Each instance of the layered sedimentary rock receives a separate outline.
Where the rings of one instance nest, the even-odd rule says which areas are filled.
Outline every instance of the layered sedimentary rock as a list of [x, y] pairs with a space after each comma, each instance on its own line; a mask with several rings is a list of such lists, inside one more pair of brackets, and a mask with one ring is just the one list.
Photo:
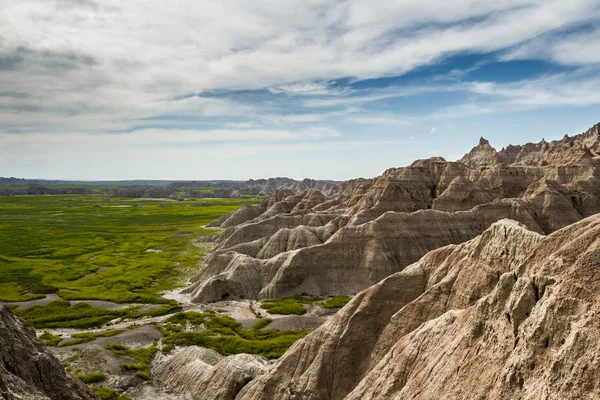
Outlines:
[[88, 400], [97, 399], [96, 395], [83, 383], [67, 374], [63, 366], [36, 337], [35, 331], [19, 319], [13, 316], [6, 306], [0, 305], [0, 398], [7, 400]]
[[152, 370], [155, 381], [169, 389], [188, 398], [197, 399], [228, 400], [234, 399], [243, 386], [253, 379], [266, 371], [268, 361], [262, 357], [246, 354], [241, 354], [225, 357], [212, 350], [200, 347], [192, 346], [177, 351], [170, 355], [161, 355], [154, 361]]
[[217, 240], [217, 249], [207, 260], [207, 266], [194, 280], [188, 291], [198, 303], [228, 298], [265, 298], [307, 294], [318, 295], [353, 294], [406, 267], [428, 252], [441, 246], [460, 243], [479, 235], [493, 223], [504, 218], [516, 220], [535, 232], [548, 234], [600, 211], [600, 140], [598, 125], [583, 134], [556, 141], [513, 146], [497, 151], [484, 139], [457, 163], [438, 157], [416, 161], [407, 167], [389, 169], [378, 178], [350, 181], [340, 186], [340, 191], [335, 196], [327, 196], [313, 189], [297, 194], [291, 191], [277, 191], [257, 207], [247, 206], [213, 224], [227, 229]]
[[569, 399], [598, 398], [600, 394], [600, 345], [597, 339], [600, 334], [600, 278], [597, 272], [600, 267], [600, 216], [592, 216], [544, 237], [513, 221], [503, 220], [495, 223], [481, 235], [461, 245], [450, 245], [430, 252], [417, 262], [361, 292], [328, 322], [293, 346], [268, 373], [257, 378], [243, 389], [235, 399], [241, 400], [278, 399], [478, 399]]

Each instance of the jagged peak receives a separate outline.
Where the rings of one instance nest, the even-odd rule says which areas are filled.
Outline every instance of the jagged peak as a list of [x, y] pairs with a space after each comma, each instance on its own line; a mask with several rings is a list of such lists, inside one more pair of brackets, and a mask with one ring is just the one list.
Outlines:
[[479, 142], [479, 146], [490, 145], [489, 141], [483, 137], [480, 137]]

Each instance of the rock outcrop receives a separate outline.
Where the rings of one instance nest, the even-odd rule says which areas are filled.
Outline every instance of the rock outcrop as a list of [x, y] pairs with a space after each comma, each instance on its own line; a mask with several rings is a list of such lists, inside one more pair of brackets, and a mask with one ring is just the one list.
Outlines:
[[361, 292], [328, 322], [293, 346], [268, 372], [244, 387], [236, 400], [281, 399], [481, 399], [569, 399], [598, 398], [600, 394], [600, 345], [597, 338], [600, 333], [600, 275], [600, 216], [593, 216], [545, 236], [527, 230], [523, 225], [507, 220], [496, 222], [481, 235], [463, 244], [446, 246], [428, 253], [417, 262]]
[[35, 331], [18, 318], [14, 317], [6, 306], [0, 305], [0, 398], [7, 400], [85, 400], [98, 399], [96, 395], [83, 383], [67, 374], [63, 366], [36, 337]]
[[262, 357], [246, 354], [241, 354], [225, 357], [212, 350], [200, 347], [192, 346], [175, 351], [172, 355], [161, 355], [154, 361], [152, 370], [155, 381], [172, 391], [192, 399], [205, 399], [209, 398], [213, 400], [232, 400], [248, 382], [265, 372], [269, 362]]
[[336, 195], [328, 196], [313, 189], [297, 194], [292, 191], [277, 191], [257, 207], [247, 206], [213, 224], [227, 229], [217, 240], [217, 249], [207, 260], [207, 267], [197, 276], [187, 290], [198, 303], [227, 298], [267, 298], [306, 294], [317, 295], [354, 294], [413, 263], [429, 251], [445, 245], [462, 243], [480, 234], [497, 220], [510, 218], [541, 234], [548, 234], [600, 211], [600, 140], [598, 124], [585, 133], [557, 141], [511, 146], [497, 152], [485, 138], [457, 163], [438, 157], [416, 161], [407, 167], [389, 169], [377, 178], [351, 181], [341, 185]]

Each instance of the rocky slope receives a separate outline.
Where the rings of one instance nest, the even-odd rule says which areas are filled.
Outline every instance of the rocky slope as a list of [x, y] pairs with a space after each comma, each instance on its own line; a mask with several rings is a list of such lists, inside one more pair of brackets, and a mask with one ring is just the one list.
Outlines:
[[161, 355], [161, 359], [154, 361], [153, 375], [159, 384], [182, 396], [195, 399], [209, 398], [213, 400], [232, 400], [248, 382], [266, 371], [268, 363], [266, 359], [255, 355], [241, 354], [225, 357], [212, 350], [193, 346], [184, 349], [180, 349], [176, 353], [165, 356]]
[[479, 235], [493, 223], [504, 218], [510, 218], [541, 234], [548, 234], [600, 211], [600, 124], [585, 133], [557, 141], [513, 146], [497, 151], [484, 139], [458, 162], [450, 162], [438, 157], [415, 162], [407, 167], [389, 169], [377, 178], [351, 181], [341, 185], [338, 194], [328, 196], [312, 188], [297, 195], [291, 190], [275, 191], [261, 205], [244, 207], [211, 225], [227, 229], [218, 239], [218, 248], [207, 260], [208, 265], [194, 280], [187, 292], [192, 293], [196, 302], [205, 302], [228, 298], [270, 298], [305, 294], [320, 295], [353, 294], [410, 265], [429, 251], [445, 245], [461, 243]]
[[86, 400], [98, 399], [96, 395], [83, 383], [67, 374], [61, 364], [37, 338], [34, 330], [12, 315], [6, 306], [0, 305], [0, 398], [7, 400]]
[[294, 345], [268, 373], [257, 378], [244, 387], [235, 399], [241, 400], [278, 399], [542, 399], [591, 399], [600, 397], [600, 345], [597, 339], [600, 334], [600, 278], [597, 272], [600, 267], [600, 216], [592, 216], [546, 236], [531, 231], [515, 221], [503, 220], [494, 223], [479, 236], [463, 244], [446, 246], [430, 252], [417, 262], [361, 292], [327, 323]]

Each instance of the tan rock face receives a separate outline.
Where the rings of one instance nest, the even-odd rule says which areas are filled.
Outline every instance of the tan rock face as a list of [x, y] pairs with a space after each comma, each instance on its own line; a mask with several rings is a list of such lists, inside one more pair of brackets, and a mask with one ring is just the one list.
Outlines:
[[159, 384], [187, 398], [196, 399], [206, 399], [208, 394], [213, 400], [233, 400], [243, 386], [256, 377], [264, 373], [268, 365], [268, 361], [262, 357], [246, 354], [241, 354], [225, 357], [211, 350], [194, 346], [174, 351], [174, 354], [166, 356], [162, 355], [153, 362], [152, 372], [155, 379]]
[[430, 252], [416, 263], [361, 292], [330, 321], [293, 346], [268, 373], [258, 378], [242, 390], [236, 399], [440, 399], [569, 399], [596, 398], [600, 397], [599, 364], [600, 345], [597, 339], [600, 332], [600, 278], [596, 272], [600, 266], [600, 216], [593, 216], [562, 229], [546, 237], [527, 230], [520, 224], [506, 220], [495, 223], [480, 236], [463, 244], [447, 246]]
[[96, 395], [83, 383], [67, 374], [62, 365], [36, 337], [34, 330], [28, 326], [21, 320], [13, 316], [6, 306], [0, 305], [0, 398], [10, 400], [18, 400], [22, 399], [33, 400], [87, 400], [98, 399]]
[[194, 280], [188, 291], [194, 293], [194, 301], [211, 301], [229, 297], [262, 298], [308, 294], [317, 295], [354, 294], [413, 263], [429, 251], [445, 245], [462, 243], [480, 234], [496, 221], [505, 218], [516, 220], [535, 232], [548, 234], [600, 211], [600, 143], [598, 125], [584, 133], [557, 141], [509, 147], [498, 152], [484, 139], [458, 162], [450, 162], [438, 157], [416, 161], [407, 167], [389, 169], [377, 178], [350, 181], [340, 185], [334, 197], [312, 189], [297, 194], [292, 191], [276, 191], [258, 207], [247, 206], [214, 223], [228, 229], [217, 239], [218, 247], [207, 260], [208, 265]]

